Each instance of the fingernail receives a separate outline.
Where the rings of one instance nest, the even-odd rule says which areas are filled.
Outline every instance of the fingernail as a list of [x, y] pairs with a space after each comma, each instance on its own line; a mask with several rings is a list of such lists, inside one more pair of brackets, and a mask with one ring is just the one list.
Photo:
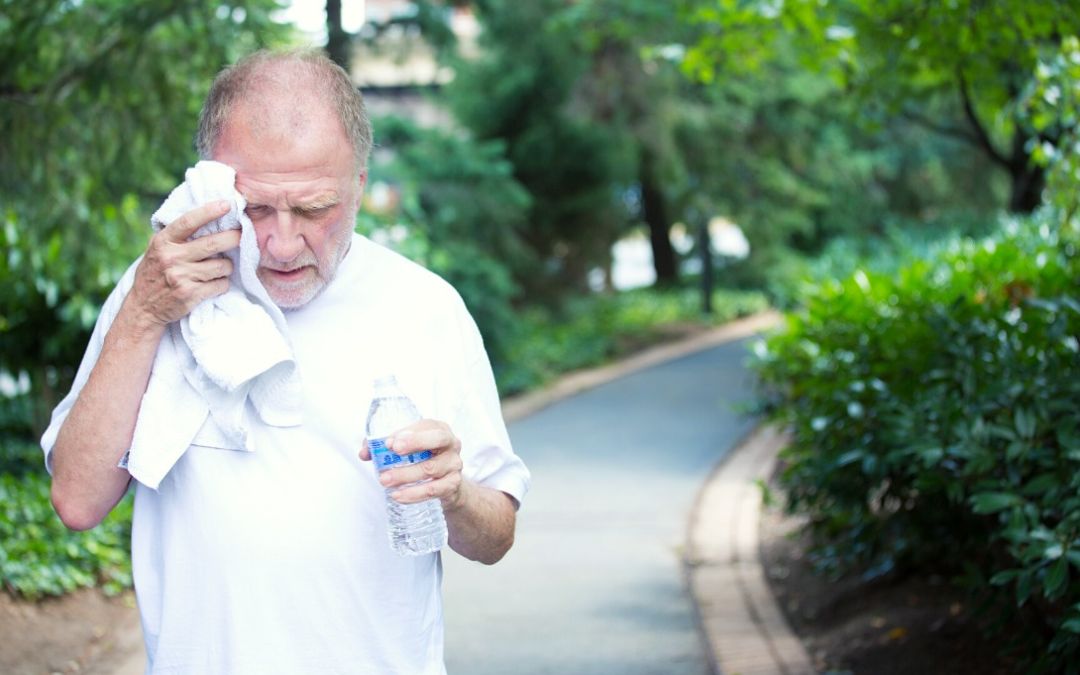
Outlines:
[[390, 474], [384, 473], [379, 475], [379, 482], [385, 486], [389, 485], [392, 482]]

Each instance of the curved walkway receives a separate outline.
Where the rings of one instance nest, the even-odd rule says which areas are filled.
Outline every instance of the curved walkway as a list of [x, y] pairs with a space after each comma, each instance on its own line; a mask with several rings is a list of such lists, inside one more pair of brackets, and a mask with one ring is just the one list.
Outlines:
[[[453, 556], [446, 556], [447, 667], [451, 674], [517, 673], [614, 674], [799, 673], [799, 664], [775, 659], [788, 654], [788, 643], [776, 631], [755, 642], [745, 638], [769, 625], [754, 617], [762, 608], [713, 594], [735, 589], [743, 596], [747, 583], [731, 575], [725, 580], [713, 540], [757, 524], [754, 508], [732, 511], [715, 499], [754, 486], [730, 471], [744, 465], [744, 450], [754, 449], [753, 420], [738, 410], [751, 399], [752, 380], [744, 370], [745, 338], [775, 323], [776, 315], [758, 315], [677, 344], [655, 349], [613, 366], [574, 375], [549, 390], [506, 405], [515, 447], [534, 471], [534, 486], [520, 515], [518, 543], [504, 561], [488, 569]], [[722, 638], [725, 631], [736, 637], [742, 660], [733, 660], [732, 644]], [[741, 508], [751, 506], [747, 498], [734, 499]], [[719, 461], [737, 447], [729, 461]]]

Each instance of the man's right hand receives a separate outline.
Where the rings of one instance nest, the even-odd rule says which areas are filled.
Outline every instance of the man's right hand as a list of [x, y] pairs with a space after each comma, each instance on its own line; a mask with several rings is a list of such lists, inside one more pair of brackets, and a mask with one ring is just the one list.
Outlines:
[[239, 229], [228, 230], [188, 240], [198, 229], [229, 211], [229, 202], [221, 201], [203, 205], [188, 212], [154, 235], [136, 271], [133, 287], [128, 298], [144, 328], [161, 328], [188, 315], [204, 299], [224, 294], [229, 289], [229, 278], [232, 272], [232, 261], [220, 254], [238, 246], [241, 234]]

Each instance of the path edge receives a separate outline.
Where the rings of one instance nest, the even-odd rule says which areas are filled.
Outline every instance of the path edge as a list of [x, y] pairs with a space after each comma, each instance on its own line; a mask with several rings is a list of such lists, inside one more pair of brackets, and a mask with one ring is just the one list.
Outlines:
[[770, 589], [760, 555], [759, 526], [763, 499], [761, 484], [773, 473], [780, 451], [790, 442], [787, 434], [773, 424], [764, 423], [755, 428], [717, 464], [697, 496], [688, 526], [683, 565], [686, 583], [696, 608], [712, 673], [727, 675], [811, 675], [816, 673], [806, 648], [794, 633]]

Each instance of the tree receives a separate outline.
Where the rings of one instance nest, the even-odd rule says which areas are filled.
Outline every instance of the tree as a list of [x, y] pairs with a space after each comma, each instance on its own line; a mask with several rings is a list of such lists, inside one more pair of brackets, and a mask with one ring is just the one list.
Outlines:
[[648, 229], [657, 281], [663, 285], [678, 281], [678, 261], [670, 239], [671, 225], [680, 217], [676, 184], [681, 171], [679, 153], [672, 139], [673, 109], [685, 95], [688, 83], [676, 73], [670, 60], [658, 56], [658, 46], [675, 44], [686, 37], [686, 27], [674, 18], [667, 3], [654, 0], [637, 0], [627, 2], [597, 0], [575, 4], [561, 13], [556, 20], [567, 41], [577, 44], [590, 64], [577, 87], [578, 106], [603, 125], [620, 127], [623, 137], [633, 144], [632, 166], [640, 203], [640, 217]]
[[351, 58], [352, 36], [344, 30], [342, 23], [342, 9], [341, 0], [326, 0], [326, 25], [328, 38], [326, 48], [327, 56], [349, 73], [351, 66]]
[[896, 0], [790, 0], [784, 3], [764, 2], [733, 3], [726, 0], [688, 0], [689, 13], [708, 32], [695, 43], [687, 63], [689, 70], [708, 80], [729, 73], [760, 66], [774, 58], [777, 44], [795, 44], [805, 66], [828, 71], [875, 116], [902, 117], [933, 131], [968, 143], [1010, 176], [1009, 210], [1028, 213], [1040, 204], [1046, 175], [1042, 166], [1032, 161], [1032, 151], [1041, 142], [1057, 142], [1067, 130], [1062, 127], [1037, 129], [1022, 115], [1018, 103], [1032, 80], [1039, 57], [1057, 49], [1063, 37], [1080, 32], [1080, 5], [1062, 0], [1049, 2], [958, 0], [947, 2]]
[[445, 89], [455, 117], [480, 141], [500, 139], [513, 166], [515, 179], [529, 192], [531, 203], [524, 239], [541, 262], [540, 267], [515, 276], [518, 282], [534, 297], [552, 297], [568, 289], [584, 288], [589, 269], [606, 263], [624, 217], [617, 185], [626, 185], [624, 151], [618, 133], [574, 111], [572, 92], [588, 63], [581, 52], [568, 43], [551, 20], [566, 6], [557, 0], [522, 3], [505, 0], [490, 0], [476, 3], [478, 15], [484, 27], [481, 39], [482, 54], [476, 59], [455, 61], [455, 79]]
[[0, 201], [2, 205], [4, 257], [0, 261], [0, 371], [28, 373], [37, 402], [34, 426], [41, 430], [58, 391], [66, 390], [101, 301], [130, 261], [142, 250], [149, 235], [148, 216], [195, 157], [191, 142], [201, 101], [215, 72], [246, 50], [283, 39], [285, 28], [271, 20], [274, 0], [254, 0], [225, 6], [210, 0], [145, 0], [135, 3], [106, 0], [32, 3], [0, 0]]
[[522, 238], [529, 202], [528, 192], [512, 178], [512, 166], [506, 159], [502, 141], [477, 142], [463, 134], [443, 129], [426, 129], [401, 118], [385, 116], [376, 121], [383, 152], [376, 156], [371, 169], [372, 175], [398, 186], [398, 206], [387, 213], [363, 213], [361, 227], [374, 236], [378, 228], [406, 226], [406, 238], [396, 244], [399, 250], [449, 281], [459, 292], [477, 323], [497, 375], [507, 363], [507, 345], [513, 338], [519, 322], [512, 305], [520, 291], [511, 272], [537, 268]]

